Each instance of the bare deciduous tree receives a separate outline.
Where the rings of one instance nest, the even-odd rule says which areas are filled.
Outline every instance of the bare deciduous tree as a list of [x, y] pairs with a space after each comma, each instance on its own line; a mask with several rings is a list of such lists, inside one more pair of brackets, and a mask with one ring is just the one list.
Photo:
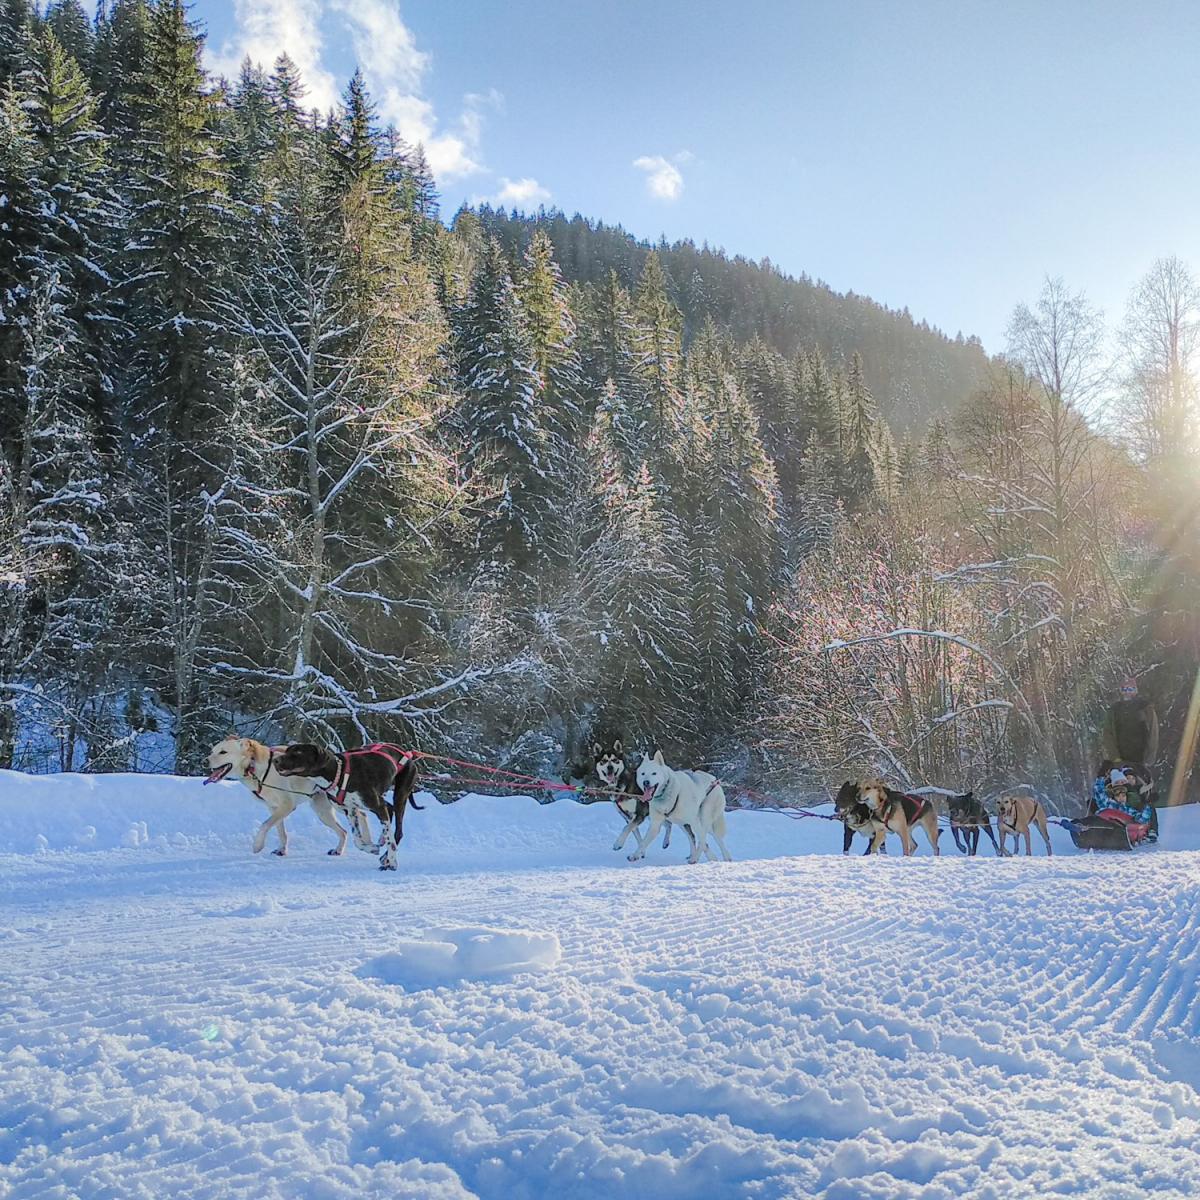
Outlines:
[[1141, 459], [1152, 464], [1178, 453], [1195, 449], [1197, 430], [1196, 356], [1200, 353], [1200, 287], [1187, 266], [1174, 256], [1157, 260], [1131, 293], [1120, 335], [1125, 369], [1119, 413], [1124, 428], [1120, 431]]

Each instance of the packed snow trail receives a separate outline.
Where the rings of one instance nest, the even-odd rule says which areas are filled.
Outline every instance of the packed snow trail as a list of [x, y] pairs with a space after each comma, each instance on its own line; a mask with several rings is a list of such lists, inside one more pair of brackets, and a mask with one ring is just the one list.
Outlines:
[[840, 826], [759, 813], [730, 814], [731, 864], [682, 865], [686, 838], [633, 867], [609, 848], [622, 823], [605, 807], [480, 797], [410, 815], [398, 875], [380, 874], [371, 855], [326, 858], [331, 836], [308, 814], [296, 814], [289, 858], [249, 855], [250, 836], [266, 812], [240, 787], [149, 777], [0, 776], [0, 1197], [384, 1198], [776, 1198], [1183, 1197], [1200, 1190], [1200, 1008], [1197, 1004], [1200, 811], [1164, 812], [1161, 847], [1122, 855], [1072, 856], [1066, 834], [1054, 831], [1056, 857], [842, 857]]

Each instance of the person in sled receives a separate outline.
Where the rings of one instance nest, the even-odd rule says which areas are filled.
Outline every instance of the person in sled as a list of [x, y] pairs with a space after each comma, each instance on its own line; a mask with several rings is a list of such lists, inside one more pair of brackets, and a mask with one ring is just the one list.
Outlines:
[[1129, 677], [1121, 684], [1119, 699], [1110, 707], [1103, 733], [1103, 751], [1106, 761], [1094, 786], [1093, 801], [1097, 807], [1108, 807], [1100, 802], [1113, 783], [1112, 769], [1122, 765], [1135, 768], [1136, 784], [1126, 786], [1126, 794], [1133, 796], [1133, 803], [1139, 811], [1148, 807], [1149, 841], [1156, 841], [1158, 836], [1158, 818], [1154, 803], [1154, 791], [1151, 783], [1153, 766], [1158, 754], [1159, 728], [1157, 714], [1153, 704], [1148, 698], [1140, 697], [1136, 679]]
[[1123, 767], [1106, 762], [1107, 774], [1099, 777], [1093, 794], [1097, 812], [1116, 809], [1140, 824], [1150, 825], [1153, 819], [1154, 809], [1151, 803], [1151, 783], [1148, 775], [1131, 766]]

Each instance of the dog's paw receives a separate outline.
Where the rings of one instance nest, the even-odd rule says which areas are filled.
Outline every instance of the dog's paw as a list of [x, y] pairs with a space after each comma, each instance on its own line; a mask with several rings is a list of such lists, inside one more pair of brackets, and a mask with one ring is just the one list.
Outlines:
[[264, 844], [256, 844], [252, 846], [252, 854], [259, 854], [264, 848]]
[[272, 852], [273, 856], [282, 857], [287, 856], [287, 850], [284, 848], [278, 848]]
[[341, 856], [343, 853], [343, 849], [338, 847], [327, 850], [327, 856]]
[[628, 861], [632, 863], [635, 862], [640, 861], [643, 856], [636, 853], [632, 853], [627, 856]]

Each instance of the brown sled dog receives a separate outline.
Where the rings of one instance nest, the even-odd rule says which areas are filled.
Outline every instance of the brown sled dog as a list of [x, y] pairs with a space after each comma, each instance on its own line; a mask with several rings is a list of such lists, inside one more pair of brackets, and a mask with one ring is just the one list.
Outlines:
[[924, 797], [913, 796], [890, 788], [882, 780], [874, 779], [861, 784], [859, 791], [862, 803], [872, 810], [876, 831], [871, 850], [876, 851], [882, 846], [888, 830], [899, 835], [903, 844], [905, 857], [914, 854], [916, 849], [911, 833], [913, 827], [920, 826], [925, 832], [935, 855], [940, 855], [937, 813], [931, 801]]
[[[862, 833], [867, 839], [867, 846], [863, 854], [869, 854], [875, 847], [875, 837], [879, 827], [874, 818], [873, 810], [861, 801], [858, 783], [847, 780], [842, 783], [834, 801], [834, 816], [844, 823], [843, 856], [848, 855], [856, 833]], [[886, 843], [880, 849], [886, 854]]]

